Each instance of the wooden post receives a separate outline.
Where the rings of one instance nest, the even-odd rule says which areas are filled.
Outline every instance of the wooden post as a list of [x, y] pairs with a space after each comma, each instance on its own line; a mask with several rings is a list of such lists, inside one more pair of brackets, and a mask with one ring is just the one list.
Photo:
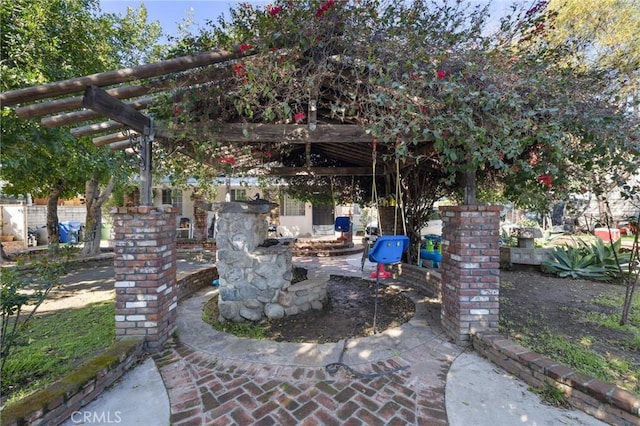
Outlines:
[[124, 124], [141, 134], [140, 153], [140, 202], [142, 206], [152, 206], [152, 193], [151, 189], [152, 185], [151, 171], [152, 165], [152, 143], [155, 133], [153, 119], [144, 115], [128, 105], [112, 96], [97, 86], [91, 85], [86, 88], [83, 100], [83, 106], [99, 113], [106, 115], [111, 119]]

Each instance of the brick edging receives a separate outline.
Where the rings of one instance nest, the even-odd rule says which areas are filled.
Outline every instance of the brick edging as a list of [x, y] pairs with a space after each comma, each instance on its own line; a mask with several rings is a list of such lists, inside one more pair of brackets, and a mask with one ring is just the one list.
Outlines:
[[526, 348], [510, 340], [500, 333], [479, 332], [472, 335], [472, 346], [477, 352], [505, 370], [535, 388], [542, 388], [546, 383], [562, 391], [571, 405], [609, 424], [624, 425], [640, 425], [640, 398], [634, 394], [618, 387], [573, 370]]
[[[72, 414], [91, 402], [123, 375], [138, 361], [142, 358], [144, 350], [144, 340], [127, 338], [118, 340], [104, 353], [90, 360], [65, 377], [41, 390], [5, 407], [1, 412], [1, 425], [6, 426], [16, 426], [26, 424], [46, 424], [57, 425], [67, 420]], [[213, 266], [187, 275], [176, 281], [180, 300], [211, 284], [212, 279], [217, 278], [217, 268]]]
[[26, 424], [44, 424], [57, 425], [65, 421], [75, 412], [92, 401], [117, 380], [139, 360], [143, 352], [143, 341], [139, 339], [123, 339], [117, 341], [104, 353], [89, 361], [76, 369], [71, 373], [46, 388], [36, 392], [4, 408], [1, 413], [2, 425], [9, 426], [14, 426]]

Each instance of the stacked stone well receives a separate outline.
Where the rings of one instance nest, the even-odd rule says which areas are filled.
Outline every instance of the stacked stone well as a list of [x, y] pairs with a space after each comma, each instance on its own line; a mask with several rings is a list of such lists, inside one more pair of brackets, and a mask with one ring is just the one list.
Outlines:
[[284, 240], [268, 239], [267, 216], [274, 204], [266, 202], [230, 202], [214, 205], [218, 215], [217, 223], [217, 266], [220, 283], [218, 301], [220, 320], [237, 322], [261, 320], [265, 318], [280, 318], [286, 315], [293, 315], [313, 308], [321, 310], [326, 300], [326, 281], [318, 280], [304, 281], [291, 286], [293, 274], [292, 255], [293, 240]]

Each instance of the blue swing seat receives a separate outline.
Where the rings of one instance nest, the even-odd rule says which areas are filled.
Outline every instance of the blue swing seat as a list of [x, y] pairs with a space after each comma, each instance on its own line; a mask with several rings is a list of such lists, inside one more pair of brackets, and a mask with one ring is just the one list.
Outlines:
[[402, 255], [409, 247], [409, 237], [402, 235], [384, 235], [378, 237], [373, 246], [369, 251], [368, 254], [369, 261], [382, 264], [391, 264], [400, 262]]
[[349, 232], [350, 230], [350, 218], [348, 217], [342, 216], [344, 217], [338, 217], [335, 219], [335, 223], [334, 227], [335, 231], [340, 232]]

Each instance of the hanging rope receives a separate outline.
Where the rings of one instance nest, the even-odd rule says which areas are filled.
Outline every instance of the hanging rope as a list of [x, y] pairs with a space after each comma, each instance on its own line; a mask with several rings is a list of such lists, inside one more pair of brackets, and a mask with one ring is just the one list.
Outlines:
[[400, 170], [399, 163], [399, 159], [396, 155], [396, 177], [397, 175], [396, 184], [396, 192], [398, 199], [396, 202], [396, 207], [400, 209], [402, 222], [403, 231], [403, 235], [407, 235], [406, 229], [405, 210], [404, 212], [403, 196], [401, 188]]
[[400, 143], [400, 139], [398, 139], [396, 145], [396, 154], [395, 158], [396, 172], [396, 185], [395, 189], [396, 199], [394, 214], [394, 235], [397, 235], [397, 231], [398, 209], [400, 209], [402, 222], [403, 231], [403, 235], [406, 235], [406, 225], [403, 202], [403, 198], [401, 188], [400, 174], [399, 157], [397, 153]]
[[377, 144], [375, 136], [372, 141], [372, 195], [372, 203], [375, 207], [376, 211], [376, 216], [378, 224], [378, 235], [382, 235], [382, 229], [379, 212], [379, 207], [376, 180], [376, 174], [377, 152]]

